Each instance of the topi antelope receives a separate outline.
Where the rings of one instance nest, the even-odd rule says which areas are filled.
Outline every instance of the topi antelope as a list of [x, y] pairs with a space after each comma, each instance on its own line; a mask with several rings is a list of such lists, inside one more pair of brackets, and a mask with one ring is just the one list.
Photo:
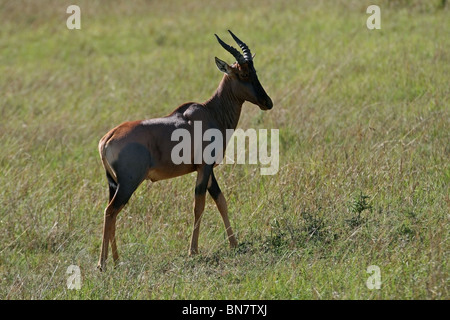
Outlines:
[[[174, 164], [171, 158], [171, 151], [176, 143], [170, 138], [175, 129], [183, 128], [193, 135], [193, 121], [201, 121], [203, 131], [212, 128], [219, 130], [225, 138], [226, 129], [235, 129], [238, 123], [243, 102], [248, 101], [257, 105], [263, 110], [270, 110], [274, 105], [260, 83], [253, 65], [253, 58], [247, 45], [229, 31], [231, 35], [241, 49], [242, 55], [238, 50], [227, 44], [215, 35], [221, 46], [235, 57], [236, 63], [230, 65], [215, 57], [217, 68], [225, 74], [216, 91], [210, 99], [204, 103], [184, 103], [166, 117], [140, 121], [126, 122], [109, 131], [99, 142], [99, 151], [109, 185], [109, 202], [104, 213], [103, 237], [98, 269], [105, 270], [108, 253], [108, 244], [111, 243], [114, 262], [118, 261], [118, 254], [115, 236], [116, 220], [118, 214], [141, 183], [146, 179], [153, 181], [172, 178], [196, 171], [197, 175], [195, 188], [194, 223], [190, 246], [190, 255], [198, 253], [198, 242], [200, 223], [205, 204], [206, 190], [212, 196], [222, 217], [231, 247], [237, 247], [237, 241], [230, 226], [226, 201], [214, 176], [213, 169], [219, 162], [211, 164], [204, 163]], [[227, 142], [224, 138], [223, 145], [224, 152]]]

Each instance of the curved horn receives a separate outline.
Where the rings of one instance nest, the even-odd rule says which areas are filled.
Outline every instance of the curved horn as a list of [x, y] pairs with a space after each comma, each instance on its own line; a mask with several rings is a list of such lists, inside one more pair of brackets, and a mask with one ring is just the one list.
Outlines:
[[238, 50], [231, 46], [227, 44], [219, 38], [217, 34], [215, 34], [216, 37], [221, 46], [230, 53], [232, 54], [239, 64], [245, 63], [246, 59]]
[[239, 46], [243, 52], [245, 60], [248, 61], [252, 61], [252, 55], [247, 45], [234, 35], [231, 31], [232, 30], [228, 30], [228, 31]]

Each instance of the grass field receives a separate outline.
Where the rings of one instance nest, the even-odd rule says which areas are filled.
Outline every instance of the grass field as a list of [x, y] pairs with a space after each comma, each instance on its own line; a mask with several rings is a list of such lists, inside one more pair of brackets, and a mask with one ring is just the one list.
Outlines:
[[[449, 299], [450, 71], [450, 13], [444, 1], [381, 1], [381, 30], [368, 30], [366, 9], [373, 1], [274, 1], [168, 1], [0, 1], [0, 299]], [[198, 257], [187, 257], [192, 228], [195, 175], [140, 186], [119, 216], [117, 230], [120, 265], [115, 269], [110, 258], [106, 273], [95, 270], [100, 250], [104, 209], [107, 203], [107, 184], [97, 151], [98, 140], [111, 128], [124, 121], [164, 116], [185, 101], [206, 101], [214, 91], [222, 78], [214, 63], [214, 55], [231, 63], [234, 59], [216, 43], [214, 32], [231, 44], [227, 29], [233, 30], [256, 53], [255, 64], [261, 82], [275, 103], [272, 111], [263, 112], [247, 102], [244, 106], [239, 128], [280, 129], [280, 171], [274, 176], [260, 176], [260, 165], [222, 165], [214, 171], [228, 202], [231, 222], [240, 244], [237, 250], [229, 249], [221, 219], [212, 199], [208, 197], [201, 228]], [[81, 30], [66, 29], [66, 7], [77, 3], [81, 9]], [[72, 264], [81, 270], [81, 290], [68, 290], [66, 270]], [[380, 267], [381, 289], [368, 289], [368, 266]]]

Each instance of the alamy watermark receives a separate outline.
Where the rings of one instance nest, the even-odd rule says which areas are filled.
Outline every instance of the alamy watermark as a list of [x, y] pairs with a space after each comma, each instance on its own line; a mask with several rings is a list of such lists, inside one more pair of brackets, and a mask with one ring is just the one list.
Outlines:
[[[171, 159], [174, 164], [200, 164], [204, 163], [209, 164], [246, 164], [246, 141], [248, 141], [248, 164], [255, 164], [259, 163], [266, 167], [259, 168], [262, 175], [274, 175], [278, 172], [279, 166], [279, 129], [270, 129], [270, 151], [269, 153], [268, 133], [268, 129], [249, 129], [245, 130], [239, 129], [235, 130], [231, 129], [227, 129], [224, 138], [222, 132], [218, 129], [211, 128], [203, 131], [201, 121], [194, 121], [193, 128], [193, 138], [187, 129], [181, 128], [174, 130], [171, 136], [171, 141], [180, 141], [171, 149]], [[224, 142], [227, 146], [226, 152], [224, 155]]]
[[71, 13], [71, 15], [67, 18], [66, 23], [67, 28], [70, 30], [77, 29], [81, 29], [81, 10], [79, 6], [77, 5], [71, 5], [67, 7], [66, 12], [67, 13]]
[[381, 274], [380, 267], [376, 265], [370, 265], [367, 269], [367, 273], [372, 275], [367, 279], [366, 284], [367, 288], [371, 290], [378, 289], [382, 288], [381, 287]]
[[366, 23], [366, 25], [369, 30], [377, 29], [381, 29], [381, 10], [379, 6], [375, 5], [370, 5], [366, 10], [367, 15], [368, 14], [372, 14], [367, 18]]
[[81, 288], [81, 271], [79, 266], [75, 265], [70, 265], [67, 269], [65, 273], [69, 275], [67, 279], [67, 288], [70, 290], [77, 289], [75, 290], [80, 290]]
[[[67, 28], [71, 30], [76, 29], [81, 29], [81, 8], [77, 5], [69, 5], [66, 10], [66, 13], [71, 14], [66, 20], [66, 24]], [[366, 14], [371, 14], [366, 21], [366, 25], [369, 30], [377, 29], [381, 29], [381, 8], [377, 5], [370, 5], [366, 10]]]

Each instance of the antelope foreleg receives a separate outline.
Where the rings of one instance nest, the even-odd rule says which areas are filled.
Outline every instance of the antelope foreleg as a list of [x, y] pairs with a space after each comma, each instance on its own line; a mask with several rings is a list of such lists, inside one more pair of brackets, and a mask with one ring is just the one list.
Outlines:
[[226, 200], [218, 185], [213, 172], [212, 171], [210, 178], [208, 186], [208, 191], [214, 200], [219, 211], [221, 215], [227, 234], [228, 239], [230, 243], [230, 247], [235, 248], [237, 247], [238, 243], [233, 232], [228, 216], [228, 210]]
[[212, 170], [212, 166], [205, 166], [198, 170], [196, 185], [195, 190], [194, 215], [194, 225], [191, 239], [189, 255], [198, 254], [198, 241], [200, 228], [201, 218], [204, 210], [205, 204], [206, 192], [209, 179]]

